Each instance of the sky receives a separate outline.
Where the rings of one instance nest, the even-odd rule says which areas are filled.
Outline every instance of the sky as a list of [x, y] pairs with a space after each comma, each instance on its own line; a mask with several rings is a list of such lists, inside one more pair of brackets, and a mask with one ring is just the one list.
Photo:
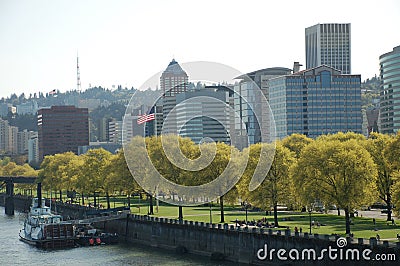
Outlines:
[[351, 23], [352, 61], [352, 74], [361, 74], [362, 81], [379, 73], [379, 55], [392, 51], [393, 47], [400, 45], [400, 0], [380, 0], [352, 1], [346, 0], [324, 1], [305, 0], [301, 1], [234, 1], [216, 0], [188, 1], [170, 0], [166, 1], [102, 0], [0, 0], [0, 98], [15, 94], [41, 92], [46, 93], [54, 89], [64, 92], [76, 89], [77, 77], [76, 61], [79, 54], [80, 75], [82, 91], [93, 85], [112, 89], [112, 85], [139, 88], [150, 77], [166, 68], [171, 59], [175, 58], [178, 62], [207, 61], [222, 63], [245, 73], [268, 67], [292, 67], [295, 60], [305, 65], [305, 28], [320, 23]]

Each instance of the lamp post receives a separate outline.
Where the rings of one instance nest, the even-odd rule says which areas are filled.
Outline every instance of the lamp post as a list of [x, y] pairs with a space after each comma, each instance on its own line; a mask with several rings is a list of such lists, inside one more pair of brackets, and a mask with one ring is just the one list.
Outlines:
[[309, 233], [311, 236], [312, 232], [312, 228], [311, 213], [312, 211], [310, 207], [308, 211], [309, 213]]
[[210, 219], [210, 224], [212, 224], [212, 202], [210, 202], [209, 205]]
[[244, 204], [245, 209], [246, 221], [246, 226], [248, 222], [248, 209], [249, 205], [247, 201], [245, 201]]

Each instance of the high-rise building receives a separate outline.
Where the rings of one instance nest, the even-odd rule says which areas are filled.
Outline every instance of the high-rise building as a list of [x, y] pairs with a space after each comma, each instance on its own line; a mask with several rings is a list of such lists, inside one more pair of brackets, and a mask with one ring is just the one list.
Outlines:
[[123, 121], [117, 121], [116, 119], [112, 119], [108, 124], [109, 124], [108, 129], [108, 138], [109, 142], [117, 144], [122, 144], [122, 129]]
[[39, 160], [39, 151], [38, 136], [38, 132], [34, 132], [30, 137], [29, 141], [28, 142], [28, 163], [32, 165], [34, 165], [38, 164]]
[[189, 137], [197, 144], [203, 141], [209, 141], [230, 143], [229, 120], [230, 116], [229, 101], [229, 89], [223, 90], [216, 87], [207, 87], [199, 90], [195, 90], [181, 93], [176, 95], [176, 117], [178, 134], [183, 137]]
[[381, 79], [380, 94], [380, 132], [385, 133], [392, 134], [398, 132], [400, 129], [400, 46], [398, 46], [393, 48], [393, 51], [384, 54], [379, 57], [380, 65], [380, 75]]
[[123, 124], [121, 128], [121, 134], [122, 138], [121, 139], [124, 144], [128, 143], [134, 136], [145, 136], [145, 124], [147, 127], [147, 122], [146, 124], [142, 123], [138, 123], [139, 118], [147, 113], [149, 109], [146, 105], [142, 105], [136, 108], [131, 108], [127, 109], [126, 113], [123, 118]]
[[9, 133], [8, 134], [8, 144], [6, 147], [8, 146], [8, 153], [14, 155], [18, 153], [18, 127], [14, 126], [9, 126], [8, 129]]
[[145, 132], [145, 136], [157, 136], [161, 135], [162, 131], [163, 121], [163, 112], [162, 99], [161, 99], [150, 109], [149, 113], [152, 114], [154, 113], [155, 119], [150, 121], [147, 121], [146, 124]]
[[343, 75], [337, 70], [328, 66], [320, 66], [315, 68], [305, 70], [289, 75], [274, 78], [269, 81], [269, 103], [275, 119], [277, 138], [283, 138], [294, 133], [300, 133], [312, 138], [325, 134], [350, 131], [358, 133], [362, 133], [361, 92], [361, 75]]
[[98, 126], [98, 133], [99, 131], [98, 140], [101, 142], [108, 142], [109, 140], [109, 122], [113, 120], [113, 118], [106, 117], [102, 117], [104, 118], [100, 119]]
[[32, 131], [28, 131], [27, 129], [22, 130], [24, 131], [19, 131], [17, 136], [18, 140], [17, 139], [18, 147], [18, 154], [27, 154], [28, 152], [28, 143], [31, 137], [32, 136], [36, 134], [37, 136], [37, 132]]
[[0, 118], [0, 153], [14, 155], [18, 153], [18, 127], [9, 125], [9, 122]]
[[7, 120], [4, 120], [0, 118], [0, 153], [6, 153], [8, 149], [8, 143], [9, 129], [8, 131], [9, 124]]
[[89, 123], [88, 108], [77, 108], [73, 106], [53, 106], [50, 108], [45, 108], [38, 110], [38, 131], [39, 153], [39, 158], [40, 162], [46, 155], [52, 155], [69, 151], [71, 151], [77, 154], [78, 152], [78, 146], [89, 145]]
[[322, 65], [327, 65], [339, 70], [341, 70], [342, 74], [351, 74], [351, 23], [330, 23], [328, 24], [318, 24], [305, 29], [306, 66], [307, 69], [313, 68]]
[[277, 67], [258, 70], [236, 78], [241, 81], [234, 85], [234, 109], [236, 114], [235, 119], [235, 131], [231, 137], [234, 138], [240, 149], [248, 145], [262, 142], [267, 142], [271, 140], [270, 131], [271, 122], [269, 110], [264, 110], [265, 104], [262, 104], [262, 98], [268, 100], [269, 90], [268, 80], [278, 76], [291, 74], [292, 70], [288, 68]]
[[172, 59], [172, 60], [162, 74], [160, 78], [160, 86], [164, 96], [172, 96], [178, 93], [184, 92], [187, 91], [188, 81], [188, 76], [187, 74], [181, 67], [175, 59]]
[[162, 74], [160, 78], [160, 83], [161, 89], [163, 93], [162, 101], [163, 111], [163, 121], [166, 121], [168, 115], [168, 123], [165, 123], [162, 132], [164, 134], [177, 134], [176, 121], [175, 112], [170, 114], [171, 110], [176, 106], [176, 95], [183, 92], [186, 92], [188, 87], [188, 76], [186, 72], [182, 69], [178, 62], [173, 59]]

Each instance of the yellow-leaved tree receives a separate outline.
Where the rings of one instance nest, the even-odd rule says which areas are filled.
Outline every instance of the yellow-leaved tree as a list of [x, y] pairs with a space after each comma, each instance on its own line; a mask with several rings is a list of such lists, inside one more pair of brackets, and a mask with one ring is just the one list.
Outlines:
[[319, 138], [315, 141], [304, 148], [296, 165], [292, 169], [292, 176], [294, 177], [296, 192], [304, 204], [309, 206], [313, 204], [317, 198], [326, 204], [333, 204], [345, 211], [346, 230], [346, 234], [350, 234], [350, 213], [356, 208], [360, 207], [373, 201], [373, 196], [376, 185], [376, 181], [377, 171], [376, 166], [369, 152], [360, 144], [361, 138], [350, 136], [344, 134], [336, 137], [335, 135]]

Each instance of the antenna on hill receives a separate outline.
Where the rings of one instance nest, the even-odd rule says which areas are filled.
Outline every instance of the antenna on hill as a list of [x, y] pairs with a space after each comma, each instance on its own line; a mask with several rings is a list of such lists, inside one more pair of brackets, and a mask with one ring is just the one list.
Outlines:
[[77, 52], [77, 91], [80, 92], [81, 92], [81, 83], [80, 76], [79, 61], [79, 57]]

